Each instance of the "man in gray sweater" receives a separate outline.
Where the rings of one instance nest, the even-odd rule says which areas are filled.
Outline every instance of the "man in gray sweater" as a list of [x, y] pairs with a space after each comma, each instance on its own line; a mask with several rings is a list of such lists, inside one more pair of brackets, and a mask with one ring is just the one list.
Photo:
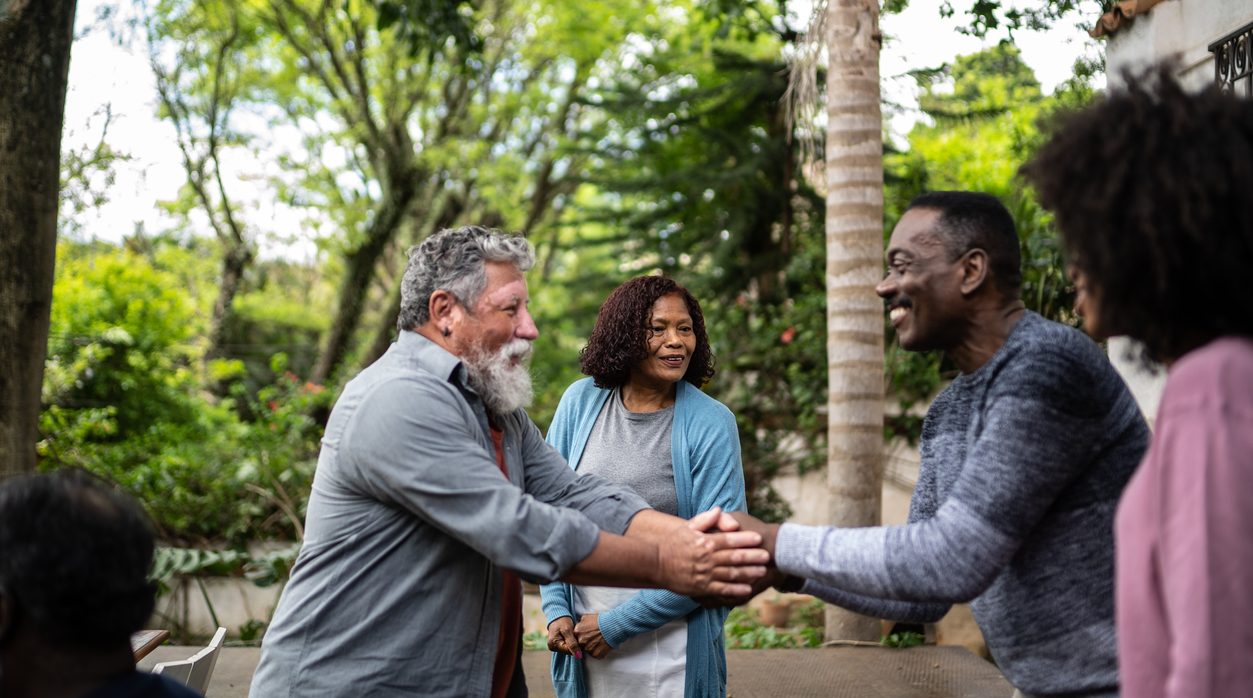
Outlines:
[[1009, 212], [991, 195], [967, 192], [936, 192], [915, 198], [893, 232], [887, 253], [887, 275], [877, 288], [903, 348], [914, 351], [942, 351], [961, 372], [928, 409], [921, 437], [921, 467], [907, 525], [849, 529], [789, 524], [766, 526], [745, 520], [746, 527], [762, 531], [779, 570], [792, 577], [786, 585], [866, 615], [909, 622], [935, 622], [955, 603], [969, 601], [994, 659], [1022, 696], [1117, 696], [1118, 683], [1113, 614], [1113, 516], [1119, 495], [1147, 447], [1148, 428], [1124, 383], [1098, 346], [1079, 331], [1027, 311], [1019, 296], [1021, 281], [1018, 239]]

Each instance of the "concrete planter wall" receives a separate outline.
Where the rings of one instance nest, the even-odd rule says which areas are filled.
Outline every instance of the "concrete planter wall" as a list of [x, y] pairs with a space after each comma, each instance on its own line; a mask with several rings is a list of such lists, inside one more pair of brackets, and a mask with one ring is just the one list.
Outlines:
[[242, 577], [208, 577], [196, 578], [184, 577], [172, 582], [172, 591], [158, 599], [153, 627], [167, 628], [173, 632], [180, 631], [190, 637], [210, 637], [216, 629], [213, 617], [214, 612], [220, 624], [228, 629], [228, 638], [235, 639], [240, 638], [240, 630], [252, 621], [268, 622], [278, 601], [282, 588], [280, 584], [263, 588]]

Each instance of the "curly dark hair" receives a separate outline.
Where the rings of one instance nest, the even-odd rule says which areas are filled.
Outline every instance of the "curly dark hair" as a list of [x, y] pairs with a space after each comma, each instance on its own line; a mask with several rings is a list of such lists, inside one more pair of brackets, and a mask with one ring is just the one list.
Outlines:
[[676, 293], [683, 298], [693, 321], [696, 346], [683, 379], [699, 388], [714, 375], [714, 361], [700, 304], [688, 290], [669, 278], [658, 276], [643, 276], [628, 280], [616, 288], [603, 303], [587, 344], [580, 352], [580, 365], [583, 373], [593, 378], [596, 385], [602, 388], [617, 388], [626, 384], [633, 368], [647, 357], [648, 326], [653, 305], [664, 296]]
[[1142, 342], [1148, 359], [1170, 361], [1222, 335], [1253, 336], [1253, 303], [1248, 303], [1250, 271], [1253, 261], [1253, 104], [1210, 87], [1199, 93], [1188, 93], [1170, 73], [1170, 66], [1158, 66], [1140, 75], [1124, 74], [1126, 84], [1092, 106], [1067, 118], [1051, 139], [1020, 172], [1036, 187], [1041, 204], [1054, 212], [1069, 262], [1081, 270], [1098, 305], [1102, 329], [1113, 335], [1128, 335]]

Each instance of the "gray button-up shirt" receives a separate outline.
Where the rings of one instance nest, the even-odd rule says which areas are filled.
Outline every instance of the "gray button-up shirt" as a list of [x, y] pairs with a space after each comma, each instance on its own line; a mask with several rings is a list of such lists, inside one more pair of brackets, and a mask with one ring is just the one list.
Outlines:
[[544, 440], [523, 409], [501, 419], [509, 480], [498, 469], [483, 402], [466, 383], [465, 369], [456, 357], [414, 332], [404, 332], [383, 357], [348, 383], [333, 409], [323, 439], [307, 515], [304, 543], [264, 640], [261, 659], [251, 687], [251, 696], [488, 696], [500, 624], [501, 566], [539, 583], [557, 579], [594, 549], [599, 529], [622, 534], [634, 514], [648, 505], [632, 492], [594, 476], [578, 477]]

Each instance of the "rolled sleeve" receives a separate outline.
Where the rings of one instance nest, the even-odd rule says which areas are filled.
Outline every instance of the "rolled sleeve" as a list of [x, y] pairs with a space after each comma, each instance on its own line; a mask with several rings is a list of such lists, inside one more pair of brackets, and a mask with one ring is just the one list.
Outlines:
[[632, 518], [640, 511], [649, 508], [647, 502], [628, 487], [608, 481], [598, 476], [576, 474], [556, 449], [542, 439], [537, 427], [523, 415], [519, 426], [525, 470], [525, 491], [543, 502], [567, 508], [580, 512], [606, 532], [623, 535], [627, 529]]
[[389, 380], [376, 386], [368, 400], [363, 400], [344, 436], [344, 454], [352, 454], [352, 464], [365, 487], [380, 500], [412, 512], [428, 524], [455, 538], [501, 567], [514, 570], [527, 579], [548, 581], [559, 578], [594, 549], [599, 535], [597, 524], [578, 510], [554, 505], [522, 490], [503, 477], [492, 454], [482, 441], [474, 414], [452, 385], [435, 380], [410, 379]]

